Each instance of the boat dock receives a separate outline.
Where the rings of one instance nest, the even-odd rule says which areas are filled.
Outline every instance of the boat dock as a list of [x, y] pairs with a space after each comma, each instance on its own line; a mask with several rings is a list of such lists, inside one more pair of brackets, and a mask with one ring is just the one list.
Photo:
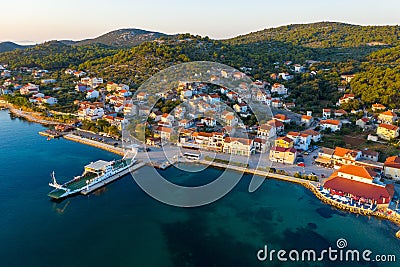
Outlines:
[[47, 131], [43, 131], [39, 132], [40, 135], [45, 136], [51, 138], [58, 138], [62, 136], [62, 133], [61, 133], [57, 131], [49, 130], [45, 130]]
[[104, 180], [94, 185], [84, 189], [80, 192], [82, 193], [80, 194], [87, 195], [108, 184], [124, 176], [129, 173], [129, 172], [134, 171], [144, 166], [146, 164], [143, 162], [139, 162], [131, 167]]

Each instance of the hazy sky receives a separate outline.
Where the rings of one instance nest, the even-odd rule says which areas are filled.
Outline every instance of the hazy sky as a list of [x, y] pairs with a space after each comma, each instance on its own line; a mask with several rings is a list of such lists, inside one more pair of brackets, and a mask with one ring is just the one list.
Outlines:
[[0, 41], [31, 42], [42, 42], [46, 40], [61, 39], [71, 39], [76, 40], [95, 37], [109, 31], [121, 28], [137, 28], [168, 33], [183, 33], [188, 32], [214, 38], [226, 38], [262, 29], [294, 23], [303, 23], [321, 21], [335, 21], [366, 25], [400, 25], [400, 1], [394, 0], [280, 0], [269, 1], [255, 0], [238, 1], [234, 0], [201, 0], [195, 1], [185, 0], [147, 0], [143, 1], [131, 0], [20, 0], [5, 0], [0, 7]]

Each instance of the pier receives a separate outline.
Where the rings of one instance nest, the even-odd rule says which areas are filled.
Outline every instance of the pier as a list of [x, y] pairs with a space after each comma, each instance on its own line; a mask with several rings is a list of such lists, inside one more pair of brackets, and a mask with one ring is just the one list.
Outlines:
[[58, 138], [62, 136], [62, 133], [55, 131], [49, 130], [45, 130], [47, 131], [40, 131], [39, 133], [40, 135], [48, 137], [53, 138], [53, 139]]
[[72, 134], [67, 134], [63, 136], [65, 139], [77, 142], [88, 145], [105, 150], [113, 153], [119, 155], [123, 156], [124, 154], [124, 150], [123, 148], [117, 147], [93, 140], [85, 138]]

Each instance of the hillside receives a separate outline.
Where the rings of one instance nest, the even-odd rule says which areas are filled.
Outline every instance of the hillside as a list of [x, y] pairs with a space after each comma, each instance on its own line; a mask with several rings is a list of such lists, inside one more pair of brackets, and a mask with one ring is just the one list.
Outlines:
[[361, 98], [363, 102], [369, 105], [375, 103], [381, 103], [391, 108], [395, 108], [398, 104], [400, 100], [400, 94], [399, 90], [400, 86], [400, 46], [382, 50], [375, 52], [368, 56], [367, 61], [363, 63], [362, 71], [356, 75], [356, 77], [350, 82], [354, 93]]
[[152, 41], [162, 36], [166, 36], [166, 34], [138, 29], [119, 29], [105, 34], [98, 37], [92, 39], [88, 39], [76, 42], [76, 44], [80, 45], [101, 44], [109, 46], [120, 47], [131, 47], [139, 45], [144, 42], [148, 41]]
[[333, 22], [317, 22], [319, 23], [301, 24], [294, 24], [275, 28], [271, 28], [239, 36], [225, 41], [233, 44], [243, 44], [266, 41], [277, 41], [310, 47], [317, 48], [340, 47], [351, 47], [385, 45], [394, 46], [400, 44], [400, 26], [364, 26]]
[[13, 51], [13, 50], [26, 48], [26, 46], [22, 46], [12, 42], [1, 42], [0, 45], [0, 53], [3, 52]]
[[73, 46], [57, 41], [48, 42], [24, 49], [19, 49], [12, 51], [0, 53], [0, 62], [9, 64], [11, 68], [16, 68], [25, 66], [28, 67], [38, 67], [53, 70], [69, 67], [71, 65], [78, 65], [86, 61], [108, 56], [117, 52], [106, 46], [97, 44], [95, 45]]

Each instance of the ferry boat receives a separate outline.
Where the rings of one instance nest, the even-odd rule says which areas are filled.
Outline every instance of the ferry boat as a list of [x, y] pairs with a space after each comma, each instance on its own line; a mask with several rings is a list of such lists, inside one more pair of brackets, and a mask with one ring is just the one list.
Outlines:
[[83, 192], [88, 193], [92, 191], [89, 189], [97, 188], [123, 176], [124, 175], [129, 172], [129, 168], [133, 166], [137, 161], [133, 159], [124, 159], [109, 161], [100, 160], [91, 163], [85, 166], [83, 174], [75, 177], [71, 180], [61, 185], [57, 182], [54, 171], [52, 172], [51, 177], [51, 181], [48, 185], [56, 189], [54, 189], [47, 195], [53, 199], [60, 199], [65, 198], [71, 195]]

